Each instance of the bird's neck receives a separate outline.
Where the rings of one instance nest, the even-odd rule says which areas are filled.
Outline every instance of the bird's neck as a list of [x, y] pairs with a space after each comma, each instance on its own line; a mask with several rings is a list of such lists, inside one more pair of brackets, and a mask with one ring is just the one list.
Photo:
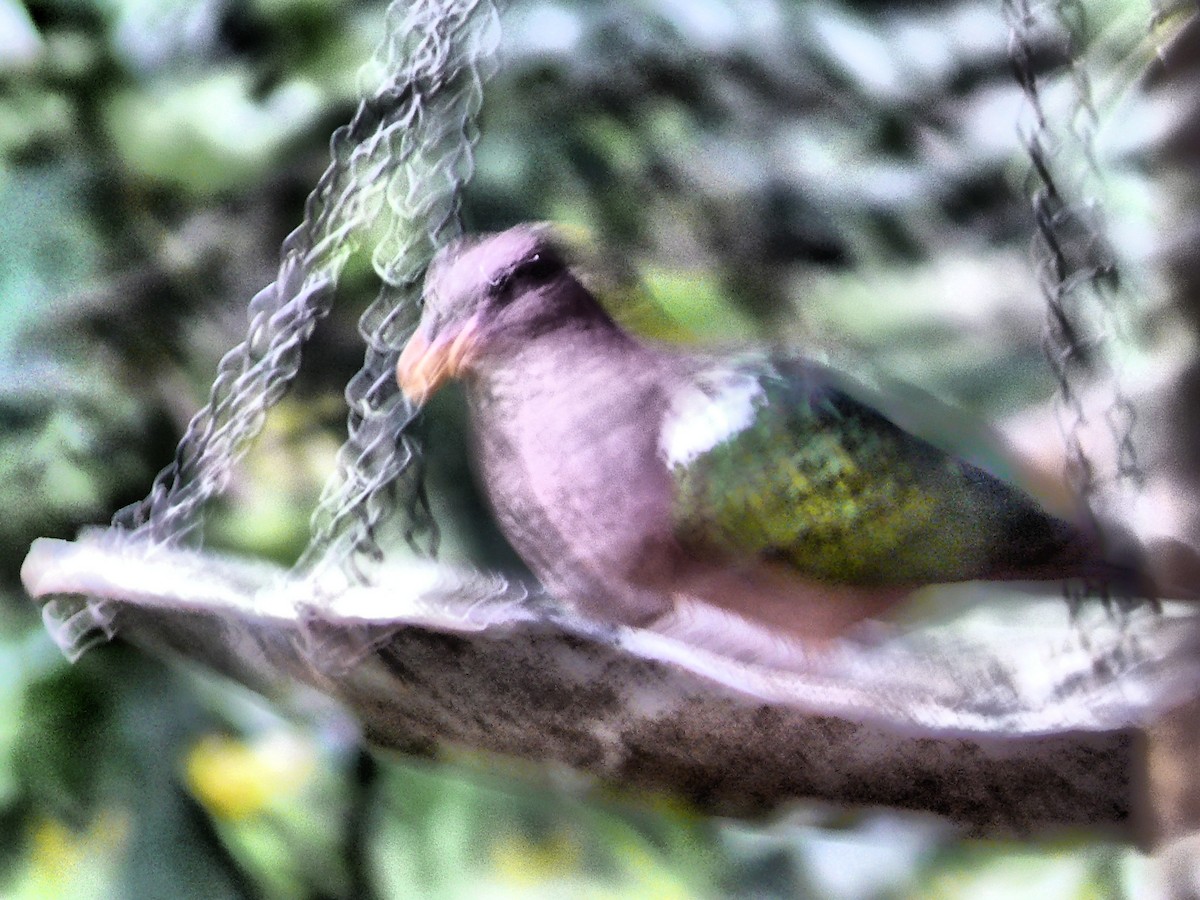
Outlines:
[[657, 365], [657, 356], [651, 348], [626, 333], [606, 317], [575, 320], [518, 341], [509, 341], [502, 347], [490, 348], [485, 364], [476, 367], [466, 382], [468, 396], [476, 410], [490, 408], [489, 417], [505, 417], [515, 412], [515, 406], [530, 402], [560, 405], [581, 394], [596, 397], [622, 394], [629, 379]]
[[562, 378], [570, 378], [572, 371], [593, 367], [598, 361], [627, 362], [644, 351], [643, 344], [624, 332], [603, 310], [597, 309], [595, 314], [561, 320], [517, 334], [509, 335], [489, 346], [486, 358], [475, 368], [474, 377], [482, 384], [508, 379], [512, 373], [523, 373], [536, 377], [554, 374]]

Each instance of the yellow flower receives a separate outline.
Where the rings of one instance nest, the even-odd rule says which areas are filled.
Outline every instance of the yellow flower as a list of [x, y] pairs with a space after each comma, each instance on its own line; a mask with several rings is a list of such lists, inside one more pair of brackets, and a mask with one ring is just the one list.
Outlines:
[[26, 874], [18, 880], [19, 887], [14, 896], [22, 898], [103, 896], [108, 893], [112, 874], [111, 864], [127, 840], [129, 829], [128, 814], [114, 810], [107, 810], [100, 813], [84, 832], [77, 832], [56, 819], [42, 819], [34, 825], [30, 838], [31, 850]]
[[490, 853], [494, 870], [501, 880], [510, 884], [531, 887], [543, 882], [550, 881], [577, 874], [581, 861], [582, 849], [577, 841], [561, 833], [543, 842], [534, 842], [522, 835], [509, 833], [492, 842]]
[[242, 820], [263, 812], [278, 796], [295, 794], [308, 781], [315, 767], [314, 753], [307, 744], [290, 736], [280, 734], [252, 743], [218, 735], [205, 736], [188, 752], [185, 765], [187, 783], [198, 800], [218, 818], [229, 820]]

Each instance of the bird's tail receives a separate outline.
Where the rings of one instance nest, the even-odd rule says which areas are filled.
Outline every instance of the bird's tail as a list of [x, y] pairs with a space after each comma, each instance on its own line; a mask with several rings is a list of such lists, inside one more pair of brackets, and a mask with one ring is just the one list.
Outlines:
[[1074, 540], [1064, 547], [1059, 578], [1082, 578], [1090, 582], [1100, 582], [1113, 595], [1154, 600], [1200, 600], [1200, 556], [1195, 549], [1176, 539], [1160, 539], [1147, 545], [1125, 528], [1106, 524], [1102, 537], [1091, 530], [1076, 530]]

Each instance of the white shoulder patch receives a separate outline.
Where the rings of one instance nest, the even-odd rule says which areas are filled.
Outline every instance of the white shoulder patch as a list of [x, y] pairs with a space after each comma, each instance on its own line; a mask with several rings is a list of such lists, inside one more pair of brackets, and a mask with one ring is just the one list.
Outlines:
[[686, 465], [704, 453], [750, 426], [764, 393], [756, 378], [745, 373], [726, 372], [704, 375], [674, 398], [664, 422], [659, 444], [660, 450], [669, 468]]

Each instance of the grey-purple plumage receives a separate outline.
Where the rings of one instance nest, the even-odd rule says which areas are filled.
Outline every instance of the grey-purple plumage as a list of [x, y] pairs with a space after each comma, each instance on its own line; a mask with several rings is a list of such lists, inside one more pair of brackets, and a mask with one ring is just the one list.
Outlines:
[[696, 353], [639, 340], [621, 329], [567, 267], [551, 233], [543, 227], [522, 226], [481, 241], [470, 241], [443, 251], [428, 274], [423, 322], [400, 362], [401, 384], [420, 401], [448, 376], [462, 379], [469, 402], [477, 472], [500, 526], [522, 558], [552, 592], [598, 618], [642, 626], [668, 621], [685, 606], [710, 605], [790, 634], [821, 639], [841, 634], [858, 621], [879, 616], [921, 584], [979, 579], [1060, 578], [1105, 570], [1094, 539], [1075, 525], [1048, 513], [1018, 488], [899, 425], [879, 408], [880, 398], [845, 374], [800, 358]]

